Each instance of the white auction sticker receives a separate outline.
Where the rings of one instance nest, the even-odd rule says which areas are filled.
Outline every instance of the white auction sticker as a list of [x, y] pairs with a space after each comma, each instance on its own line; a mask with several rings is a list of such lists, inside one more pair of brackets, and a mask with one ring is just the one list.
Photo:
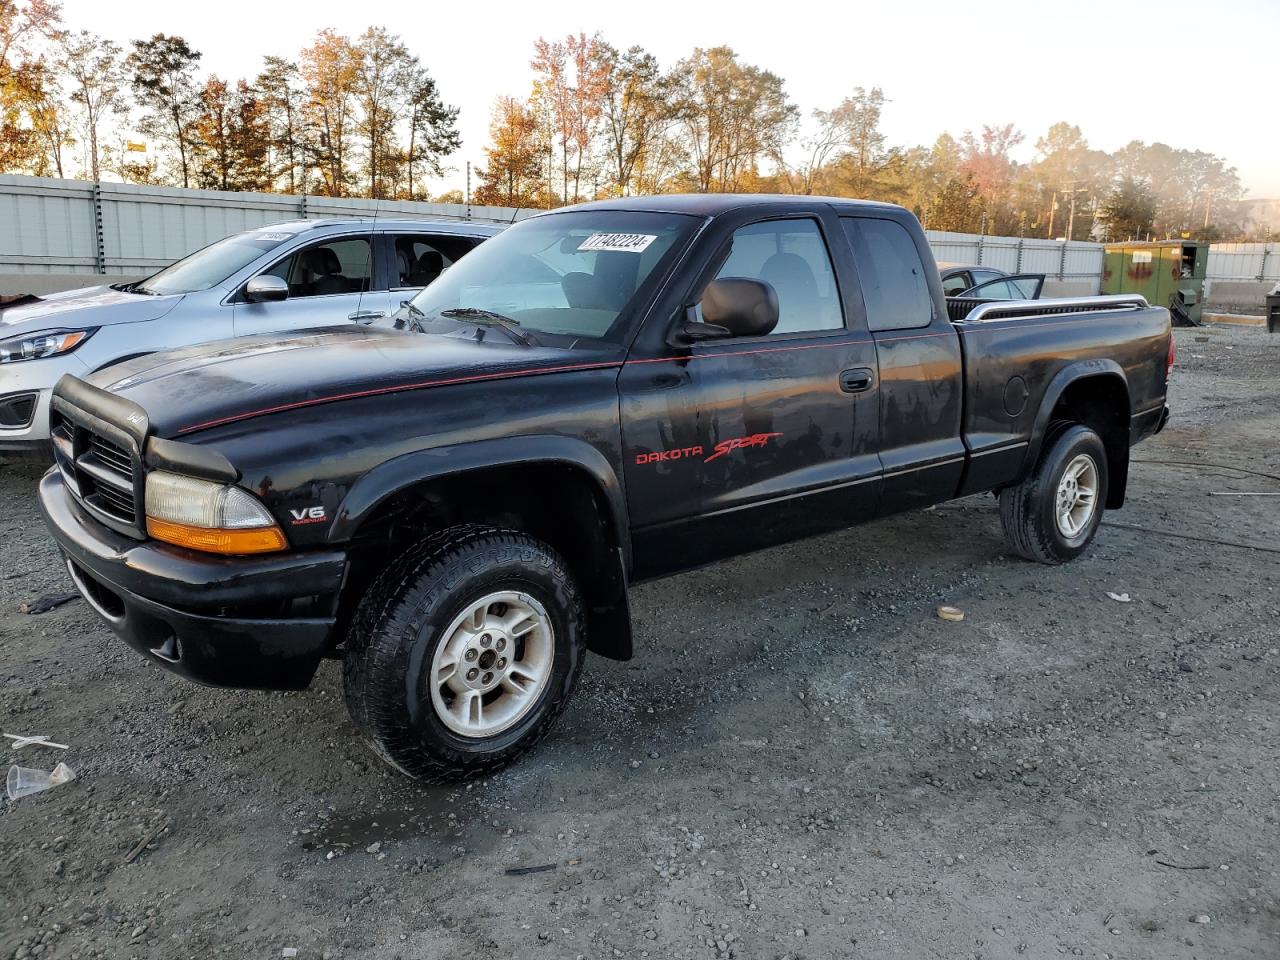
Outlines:
[[628, 234], [594, 234], [588, 237], [577, 249], [581, 252], [607, 251], [626, 252], [643, 252], [656, 239], [656, 235]]
[[290, 239], [291, 235], [286, 233], [257, 233], [256, 239], [267, 242], [281, 242]]

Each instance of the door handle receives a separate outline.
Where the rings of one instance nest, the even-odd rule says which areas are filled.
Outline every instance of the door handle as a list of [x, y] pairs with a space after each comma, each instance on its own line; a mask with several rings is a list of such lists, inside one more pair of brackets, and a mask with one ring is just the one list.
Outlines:
[[357, 322], [369, 322], [386, 316], [386, 311], [357, 311], [348, 315], [348, 319]]
[[840, 386], [843, 391], [852, 394], [863, 393], [869, 390], [874, 382], [873, 371], [869, 368], [855, 368], [841, 372], [840, 378]]

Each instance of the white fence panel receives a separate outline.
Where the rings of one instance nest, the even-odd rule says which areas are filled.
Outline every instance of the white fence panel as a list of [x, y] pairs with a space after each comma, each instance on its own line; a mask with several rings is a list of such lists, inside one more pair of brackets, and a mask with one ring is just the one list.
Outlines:
[[[972, 264], [991, 267], [1012, 273], [1044, 273], [1049, 280], [1071, 281], [1075, 284], [1091, 285], [1096, 290], [1101, 283], [1104, 248], [1102, 244], [1079, 241], [1068, 242], [1025, 238], [998, 237], [935, 231], [925, 231], [936, 260], [942, 263]], [[1055, 291], [1047, 290], [1045, 295], [1052, 295]]]
[[[302, 218], [369, 216], [480, 220], [507, 223], [532, 215], [536, 210], [416, 202], [229, 192], [121, 184], [94, 184], [77, 181], [0, 174], [0, 274], [109, 275], [144, 275], [224, 236], [273, 222]], [[1103, 265], [1103, 244], [927, 231], [928, 240], [938, 262], [983, 265], [1010, 272], [1044, 273], [1051, 282], [1045, 295], [1099, 289]], [[1259, 290], [1280, 280], [1280, 243], [1214, 244], [1209, 251], [1208, 272], [1210, 291], [1249, 303], [1260, 298]]]
[[96, 265], [96, 255], [91, 184], [44, 178], [0, 176], [0, 272], [47, 274], [77, 272], [92, 273]]
[[464, 205], [214, 191], [111, 183], [98, 186], [83, 182], [0, 174], [0, 274], [69, 274], [144, 275], [225, 236], [270, 223], [301, 218], [375, 216], [511, 222], [538, 211]]
[[1207, 266], [1207, 275], [1210, 279], [1252, 281], [1280, 280], [1280, 244], [1260, 243], [1239, 243], [1235, 244], [1215, 244], [1210, 247]]

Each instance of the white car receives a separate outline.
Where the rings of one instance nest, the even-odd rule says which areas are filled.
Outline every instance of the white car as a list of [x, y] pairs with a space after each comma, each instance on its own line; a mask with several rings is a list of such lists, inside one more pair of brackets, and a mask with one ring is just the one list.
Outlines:
[[333, 219], [293, 221], [265, 226], [219, 240], [137, 283], [98, 286], [22, 299], [0, 308], [0, 452], [44, 453], [49, 445], [48, 408], [51, 389], [64, 373], [83, 375], [140, 355], [215, 340], [262, 333], [288, 333], [307, 328], [373, 321], [390, 314], [476, 245], [501, 231], [502, 226], [462, 221]]

